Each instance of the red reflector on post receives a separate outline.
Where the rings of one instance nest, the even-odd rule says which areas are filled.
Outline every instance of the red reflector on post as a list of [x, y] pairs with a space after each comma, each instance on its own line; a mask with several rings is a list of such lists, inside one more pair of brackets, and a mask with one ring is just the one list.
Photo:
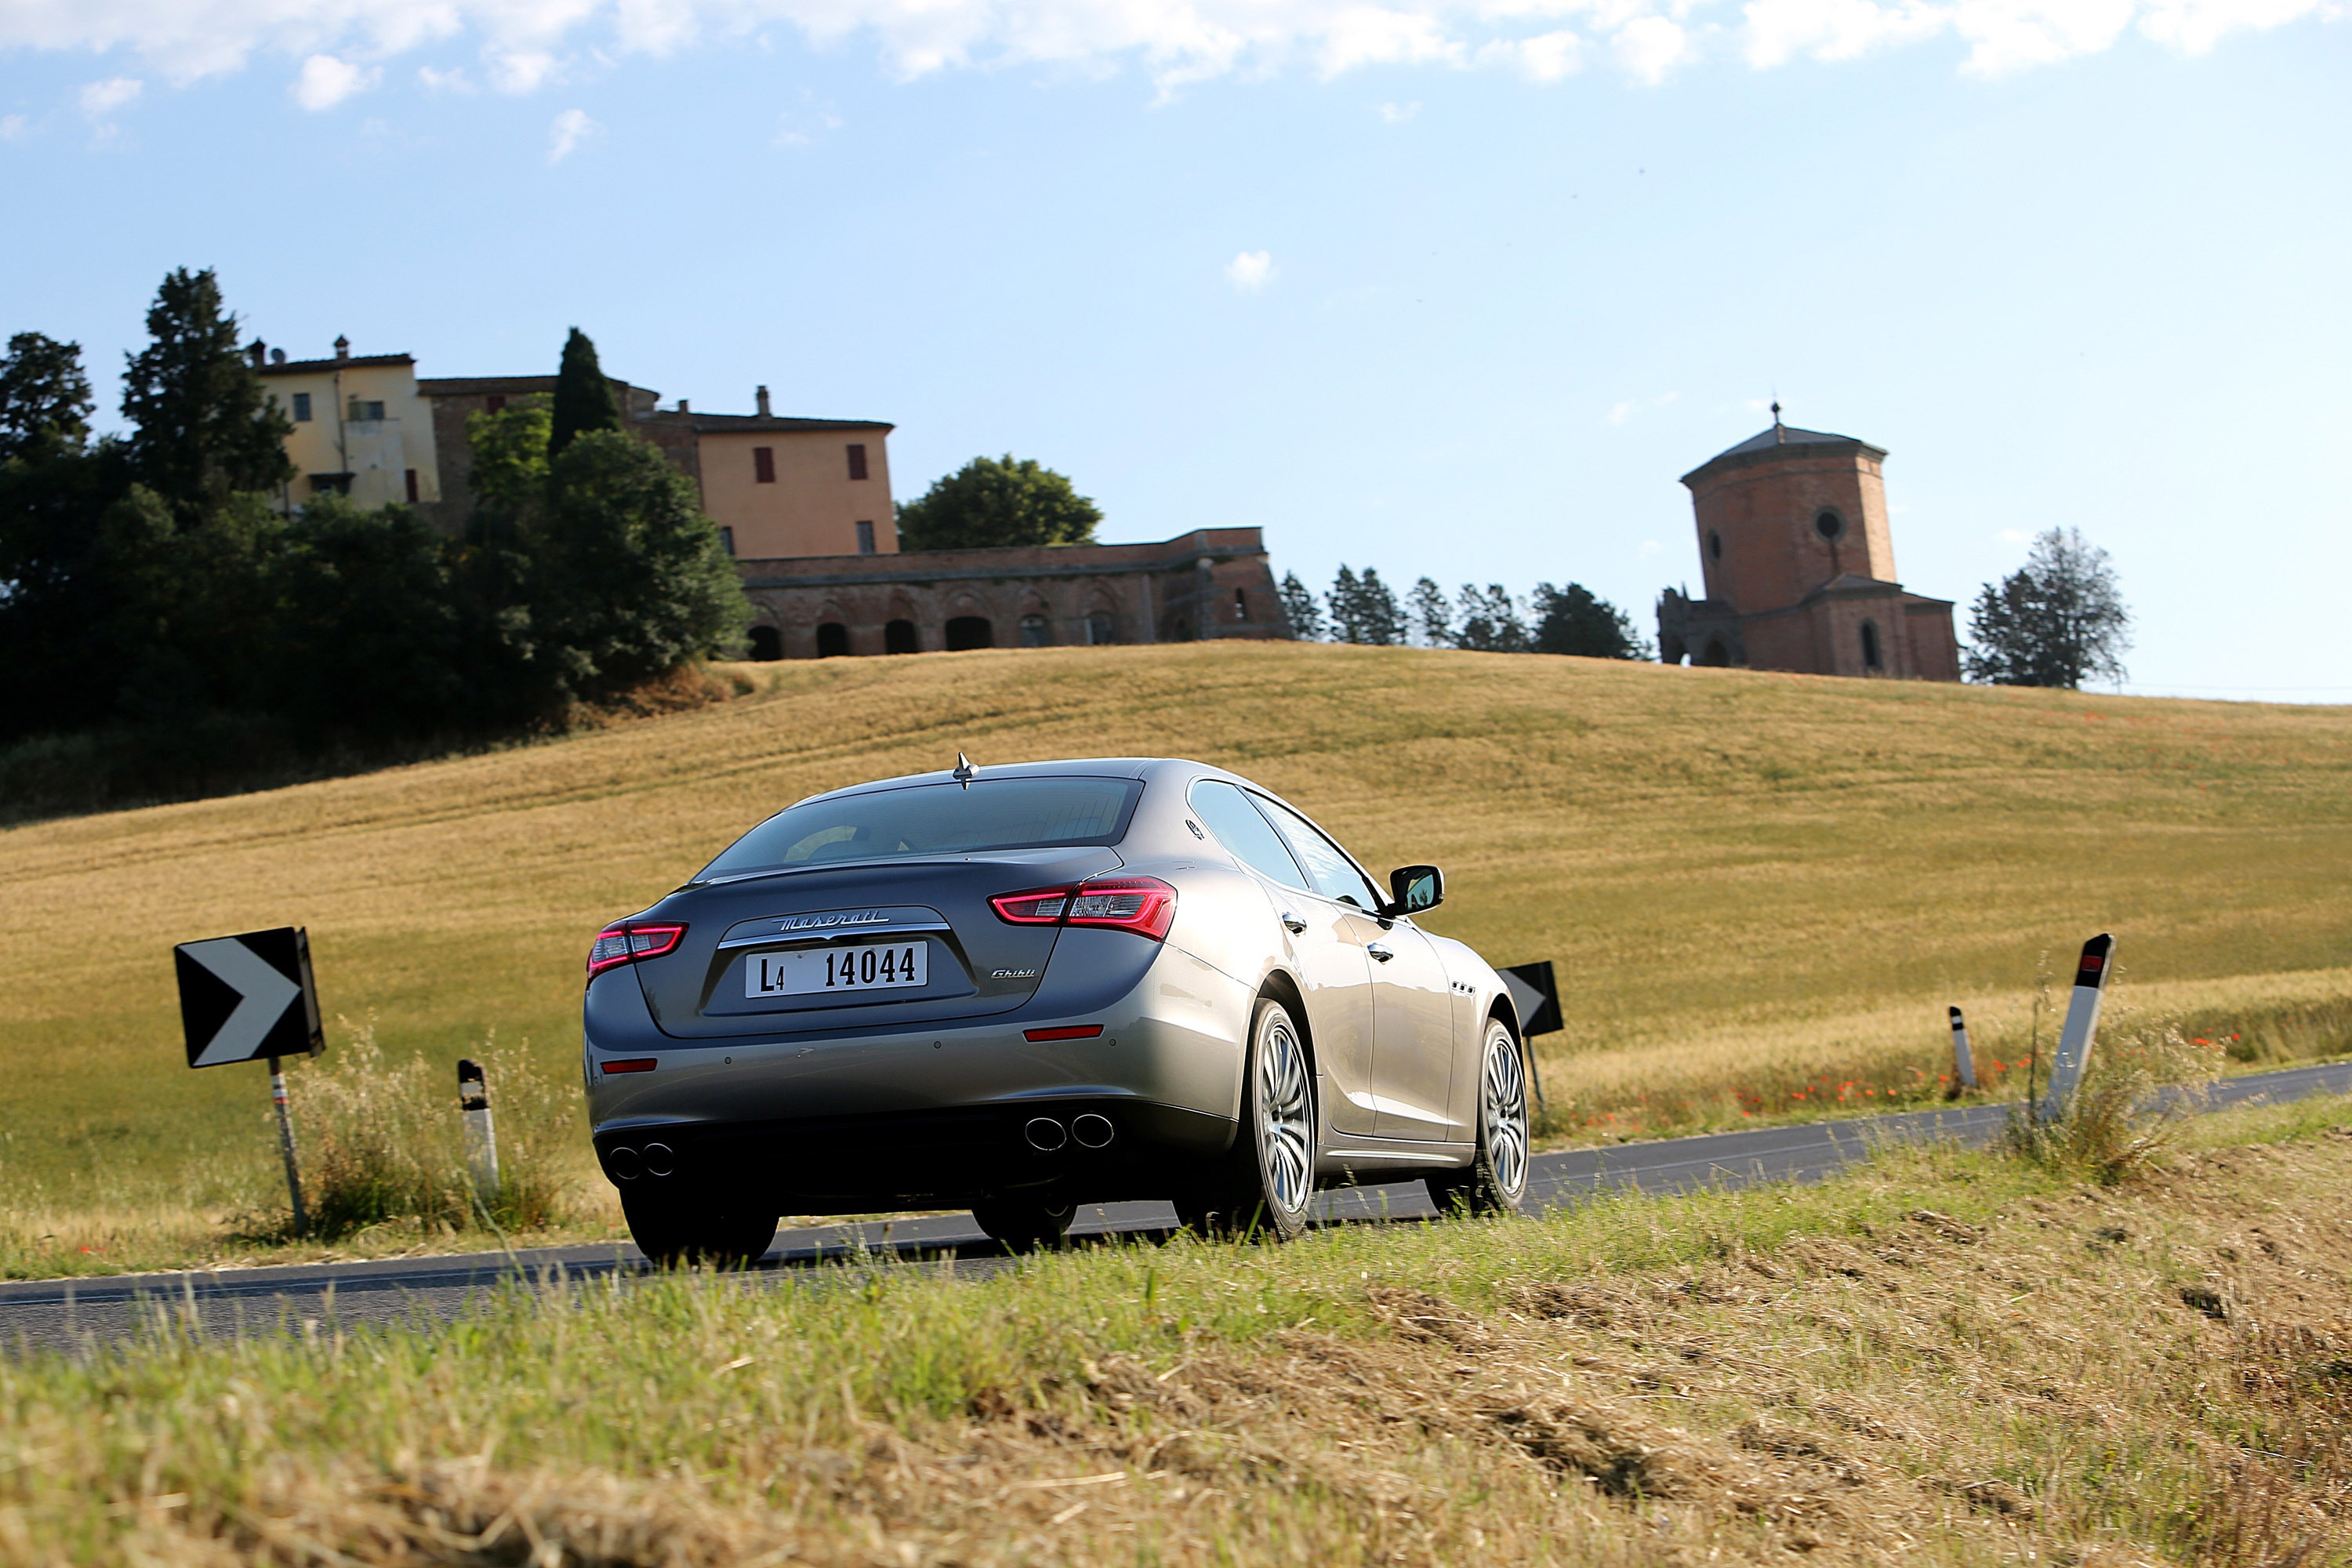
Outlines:
[[641, 1058], [604, 1061], [600, 1066], [604, 1074], [632, 1073], [654, 1070], [658, 1066], [658, 1058]]
[[1091, 1025], [1030, 1028], [1024, 1030], [1024, 1037], [1028, 1042], [1035, 1043], [1100, 1037], [1104, 1031], [1104, 1025]]

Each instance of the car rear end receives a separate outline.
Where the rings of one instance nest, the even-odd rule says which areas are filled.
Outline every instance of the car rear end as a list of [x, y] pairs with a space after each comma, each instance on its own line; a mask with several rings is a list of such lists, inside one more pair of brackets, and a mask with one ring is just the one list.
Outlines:
[[688, 886], [597, 937], [583, 1011], [591, 1123], [602, 1167], [625, 1193], [719, 1194], [780, 1213], [848, 1213], [893, 1206], [961, 1206], [994, 1194], [1082, 1185], [1091, 1198], [1150, 1194], [1168, 1160], [1213, 1152], [1231, 1140], [1247, 998], [1237, 983], [1169, 941], [1185, 895], [1173, 881], [1131, 866], [1127, 856], [1158, 831], [1145, 803], [1147, 763], [1003, 770], [969, 782], [928, 775], [806, 801], [745, 837]]

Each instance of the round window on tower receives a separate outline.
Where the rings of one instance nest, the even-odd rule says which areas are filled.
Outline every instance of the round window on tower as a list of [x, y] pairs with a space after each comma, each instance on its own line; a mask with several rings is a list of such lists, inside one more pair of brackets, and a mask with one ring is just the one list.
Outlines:
[[1843, 535], [1845, 526], [1843, 520], [1835, 511], [1825, 510], [1817, 515], [1814, 525], [1819, 535], [1826, 541], [1834, 542]]
[[1723, 558], [1724, 551], [1722, 537], [1718, 531], [1710, 530], [1707, 535], [1707, 550], [1711, 558], [1718, 561]]

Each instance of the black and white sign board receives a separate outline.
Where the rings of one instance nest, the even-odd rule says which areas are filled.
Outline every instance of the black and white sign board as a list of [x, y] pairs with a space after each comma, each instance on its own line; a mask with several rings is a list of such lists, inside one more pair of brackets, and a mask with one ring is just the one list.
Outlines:
[[1559, 1031], [1564, 1026], [1559, 1001], [1553, 963], [1549, 960], [1508, 967], [1498, 970], [1517, 1010], [1523, 1036], [1528, 1037]]
[[306, 928], [277, 928], [180, 944], [173, 949], [189, 1068], [194, 1068], [307, 1054], [316, 1056], [324, 1047]]

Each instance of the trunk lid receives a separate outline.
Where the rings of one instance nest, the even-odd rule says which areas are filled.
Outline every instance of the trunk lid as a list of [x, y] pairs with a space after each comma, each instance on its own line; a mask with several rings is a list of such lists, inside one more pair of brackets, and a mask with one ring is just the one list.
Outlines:
[[1035, 994], [1060, 932], [1058, 926], [1013, 924], [999, 918], [989, 900], [1006, 893], [1072, 883], [1121, 868], [1120, 858], [1106, 847], [998, 852], [773, 872], [688, 888], [661, 901], [647, 917], [685, 921], [688, 929], [676, 952], [633, 964], [656, 1022], [665, 1035], [686, 1040], [947, 1023], [1011, 1011]]

